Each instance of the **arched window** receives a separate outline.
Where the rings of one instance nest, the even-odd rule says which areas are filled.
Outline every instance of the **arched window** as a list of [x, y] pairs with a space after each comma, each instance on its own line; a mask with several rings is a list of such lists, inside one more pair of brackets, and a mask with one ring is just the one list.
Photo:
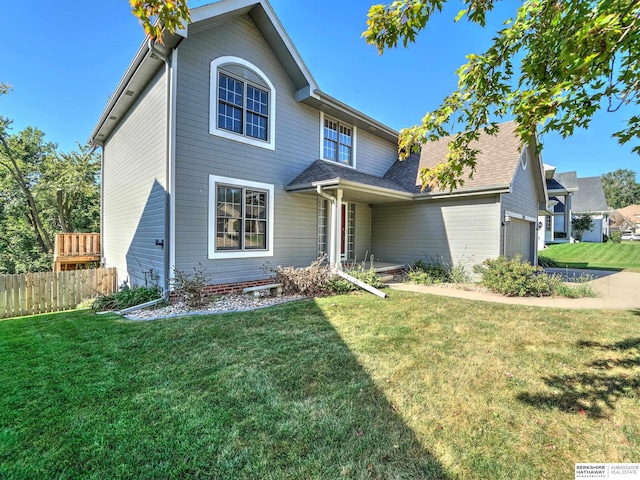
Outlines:
[[275, 149], [275, 102], [276, 94], [274, 86], [262, 71], [252, 64], [238, 57], [224, 56], [211, 61], [210, 74], [211, 93], [210, 98], [210, 134], [264, 148]]

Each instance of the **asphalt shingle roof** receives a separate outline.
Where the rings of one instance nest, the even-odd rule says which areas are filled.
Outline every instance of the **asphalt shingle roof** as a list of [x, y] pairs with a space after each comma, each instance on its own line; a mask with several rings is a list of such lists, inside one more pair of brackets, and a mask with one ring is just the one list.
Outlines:
[[[394, 162], [383, 177], [363, 173], [348, 167], [321, 160], [317, 160], [290, 182], [288, 187], [307, 185], [317, 182], [341, 179], [403, 192], [416, 194], [421, 192], [420, 170], [425, 167], [432, 168], [438, 164], [445, 161], [451, 137], [446, 137], [434, 142], [430, 142], [422, 146], [420, 153], [410, 155], [406, 160]], [[481, 134], [480, 139], [472, 144], [470, 148], [478, 148], [481, 152], [477, 158], [476, 170], [472, 179], [468, 179], [468, 170], [463, 178], [465, 181], [463, 189], [510, 185], [519, 162], [521, 150], [519, 138], [515, 134], [516, 122], [506, 122], [501, 124], [499, 133], [495, 136]]]
[[[482, 133], [478, 141], [471, 143], [470, 148], [481, 150], [477, 157], [476, 169], [472, 179], [468, 178], [469, 171], [465, 170], [463, 178], [464, 182], [463, 188], [478, 188], [496, 185], [510, 185], [520, 158], [521, 150], [520, 138], [515, 134], [516, 124], [513, 120], [499, 125], [500, 129], [496, 136], [489, 135]], [[419, 166], [414, 181], [414, 185], [420, 185], [419, 171], [423, 168], [432, 168], [445, 161], [448, 150], [448, 145], [453, 137], [446, 137], [434, 142], [430, 142], [422, 146]]]
[[418, 176], [420, 160], [420, 153], [412, 153], [408, 158], [402, 161], [394, 162], [390, 169], [385, 173], [384, 178], [389, 180], [401, 186], [406, 191], [413, 193], [421, 193], [421, 185], [416, 185], [416, 179]]
[[575, 213], [581, 213], [609, 211], [604, 193], [601, 178], [599, 177], [586, 177], [584, 178], [577, 178], [577, 182], [579, 190], [573, 194], [572, 205], [572, 211]]
[[618, 209], [617, 212], [624, 216], [634, 223], [640, 223], [640, 205], [630, 205], [623, 208]]
[[557, 182], [561, 185], [566, 189], [573, 189], [578, 188], [578, 181], [576, 171], [566, 172], [556, 173], [553, 178]]
[[391, 180], [386, 178], [360, 172], [352, 168], [343, 166], [339, 164], [321, 160], [316, 160], [293, 180], [289, 183], [288, 187], [303, 185], [310, 185], [317, 182], [342, 179], [367, 185], [396, 190], [402, 192], [407, 192], [404, 188]]

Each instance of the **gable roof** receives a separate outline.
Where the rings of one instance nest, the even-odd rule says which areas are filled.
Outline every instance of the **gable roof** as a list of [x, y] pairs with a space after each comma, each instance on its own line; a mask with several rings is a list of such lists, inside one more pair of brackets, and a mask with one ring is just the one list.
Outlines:
[[623, 208], [617, 209], [617, 212], [624, 216], [626, 218], [633, 223], [640, 223], [640, 205], [630, 205]]
[[[403, 161], [395, 161], [383, 177], [367, 174], [329, 161], [317, 160], [301, 173], [285, 188], [289, 191], [300, 191], [313, 189], [319, 185], [328, 187], [349, 186], [357, 188], [371, 187], [384, 189], [389, 195], [394, 193], [404, 198], [447, 197], [453, 195], [476, 195], [490, 193], [507, 193], [511, 191], [511, 185], [519, 164], [520, 156], [520, 140], [515, 134], [515, 122], [507, 122], [501, 125], [500, 133], [495, 136], [481, 135], [480, 140], [471, 147], [482, 149], [478, 157], [477, 166], [478, 170], [472, 179], [466, 179], [464, 186], [453, 191], [422, 189], [419, 173], [424, 164], [435, 165], [437, 159], [444, 162], [450, 136], [423, 147], [420, 154], [413, 153]], [[538, 186], [540, 198], [546, 198], [543, 167], [540, 159], [537, 155], [535, 159], [530, 159], [530, 165], [539, 179]]]
[[[470, 144], [470, 148], [481, 150], [476, 159], [477, 163], [473, 178], [468, 178], [470, 169], [465, 169], [463, 174], [464, 185], [456, 191], [472, 189], [501, 187], [510, 186], [514, 176], [521, 154], [521, 145], [519, 137], [515, 133], [516, 124], [513, 120], [499, 125], [500, 129], [496, 136], [481, 133], [478, 140]], [[429, 142], [422, 146], [417, 175], [413, 178], [414, 185], [422, 185], [418, 172], [424, 168], [433, 168], [440, 163], [445, 162], [449, 144], [454, 137], [445, 137], [433, 142]]]
[[143, 42], [112, 95], [89, 139], [90, 143], [100, 145], [106, 140], [122, 118], [141, 94], [148, 83], [164, 64], [163, 56], [170, 56], [172, 50], [189, 35], [244, 15], [249, 15], [291, 80], [296, 90], [296, 100], [327, 112], [341, 120], [346, 121], [359, 128], [365, 128], [371, 133], [393, 143], [397, 142], [397, 131], [322, 92], [301, 57], [276, 15], [268, 0], [221, 0], [214, 3], [191, 9], [192, 22], [182, 30], [173, 35], [166, 34], [164, 38], [165, 46], [152, 44], [147, 36]]
[[604, 212], [609, 211], [603, 189], [602, 182], [600, 177], [577, 178], [578, 190], [573, 194], [572, 205], [572, 212], [577, 213]]
[[366, 185], [405, 193], [407, 192], [404, 188], [391, 180], [386, 178], [360, 172], [352, 168], [328, 161], [322, 160], [316, 160], [292, 181], [288, 184], [287, 189], [292, 190], [297, 190], [300, 186], [305, 187], [312, 185], [320, 185], [330, 183], [339, 183], [341, 179]]
[[564, 190], [570, 191], [574, 191], [579, 188], [578, 183], [577, 175], [575, 171], [569, 172], [560, 172], [555, 174], [552, 180], [561, 185]]
[[[463, 175], [464, 185], [454, 190], [455, 194], [473, 193], [487, 191], [500, 191], [505, 193], [509, 191], [519, 164], [522, 149], [519, 137], [515, 134], [516, 124], [513, 120], [499, 125], [499, 131], [495, 136], [482, 133], [477, 141], [472, 143], [469, 147], [481, 150], [477, 156], [476, 170], [472, 178], [468, 179], [469, 169], [465, 169]], [[432, 168], [440, 163], [445, 162], [449, 144], [454, 137], [444, 137], [434, 142], [429, 142], [423, 145], [419, 154], [413, 154], [407, 159], [401, 162], [396, 162], [384, 176], [399, 184], [407, 191], [420, 193], [422, 185], [419, 172], [424, 168]], [[538, 187], [540, 196], [546, 198], [545, 186], [543, 181], [544, 171], [541, 159], [537, 157], [528, 161], [540, 179]], [[431, 190], [427, 188], [423, 193], [430, 196], [450, 194], [448, 190], [435, 189]]]

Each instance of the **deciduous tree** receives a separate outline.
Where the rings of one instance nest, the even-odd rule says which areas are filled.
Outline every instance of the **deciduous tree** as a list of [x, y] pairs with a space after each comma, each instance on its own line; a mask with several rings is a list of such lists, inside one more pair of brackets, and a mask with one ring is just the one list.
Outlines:
[[640, 204], [640, 185], [636, 180], [636, 172], [626, 169], [619, 169], [612, 172], [607, 173], [602, 176], [603, 190], [609, 207], [616, 209], [625, 207], [634, 204]]
[[[513, 3], [518, 6], [485, 52], [468, 54], [467, 61], [458, 71], [458, 89], [445, 98], [437, 109], [426, 114], [419, 125], [401, 131], [398, 150], [403, 158], [424, 142], [454, 134], [446, 162], [433, 169], [421, 171], [422, 184], [453, 188], [464, 184], [463, 172], [475, 170], [477, 151], [470, 146], [482, 131], [493, 134], [498, 130], [498, 120], [506, 116], [513, 116], [518, 124], [517, 132], [524, 145], [541, 133], [558, 132], [564, 137], [570, 136], [576, 128], [587, 128], [593, 115], [601, 107], [611, 112], [627, 106], [630, 113], [625, 127], [615, 134], [620, 143], [634, 141], [633, 151], [640, 153], [640, 121], [638, 92], [640, 84], [640, 0], [529, 0]], [[363, 34], [367, 42], [377, 47], [380, 53], [401, 43], [406, 48], [435, 14], [441, 12], [446, 0], [399, 0], [387, 5], [372, 5], [368, 15], [368, 28]], [[485, 27], [487, 17], [497, 0], [464, 0], [464, 7], [455, 18], [455, 22], [465, 19]]]
[[163, 32], [166, 31], [173, 33], [190, 21], [190, 14], [187, 4], [187, 0], [130, 0], [130, 4], [132, 8], [132, 13], [138, 18], [144, 29], [146, 34], [153, 40], [163, 43]]
[[585, 231], [591, 231], [594, 227], [594, 223], [591, 215], [586, 213], [578, 216], [572, 219], [571, 226], [576, 235], [577, 240], [582, 241], [582, 236]]

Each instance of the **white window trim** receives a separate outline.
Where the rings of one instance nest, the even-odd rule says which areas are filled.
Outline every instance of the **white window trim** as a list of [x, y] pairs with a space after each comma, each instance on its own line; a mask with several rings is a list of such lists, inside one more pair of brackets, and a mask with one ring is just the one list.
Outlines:
[[329, 116], [330, 119], [347, 126], [352, 129], [352, 160], [351, 165], [344, 164], [336, 161], [332, 159], [326, 159], [324, 156], [324, 132], [325, 116], [324, 112], [320, 111], [320, 134], [319, 136], [320, 142], [319, 159], [329, 162], [333, 164], [337, 164], [345, 167], [350, 168], [356, 169], [356, 163], [357, 153], [356, 149], [357, 143], [357, 127], [347, 123], [339, 121], [333, 117]]
[[[208, 243], [208, 259], [215, 259], [244, 258], [263, 257], [268, 257], [273, 256], [274, 218], [274, 185], [221, 176], [209, 175], [209, 201], [208, 230], [209, 234]], [[217, 225], [216, 216], [217, 204], [216, 200], [218, 184], [222, 184], [244, 188], [251, 188], [268, 191], [267, 208], [268, 213], [267, 220], [267, 250], [232, 250], [216, 251], [215, 245], [216, 241], [216, 231]]]
[[[232, 56], [224, 56], [214, 59], [210, 64], [210, 98], [209, 121], [209, 133], [213, 135], [270, 150], [275, 150], [275, 137], [276, 91], [274, 86], [270, 80], [259, 68], [247, 61], [241, 58]], [[262, 78], [267, 84], [269, 88], [269, 105], [268, 136], [268, 141], [264, 141], [226, 130], [218, 128], [218, 69], [220, 66], [229, 63], [233, 63], [241, 65], [252, 70]]]

